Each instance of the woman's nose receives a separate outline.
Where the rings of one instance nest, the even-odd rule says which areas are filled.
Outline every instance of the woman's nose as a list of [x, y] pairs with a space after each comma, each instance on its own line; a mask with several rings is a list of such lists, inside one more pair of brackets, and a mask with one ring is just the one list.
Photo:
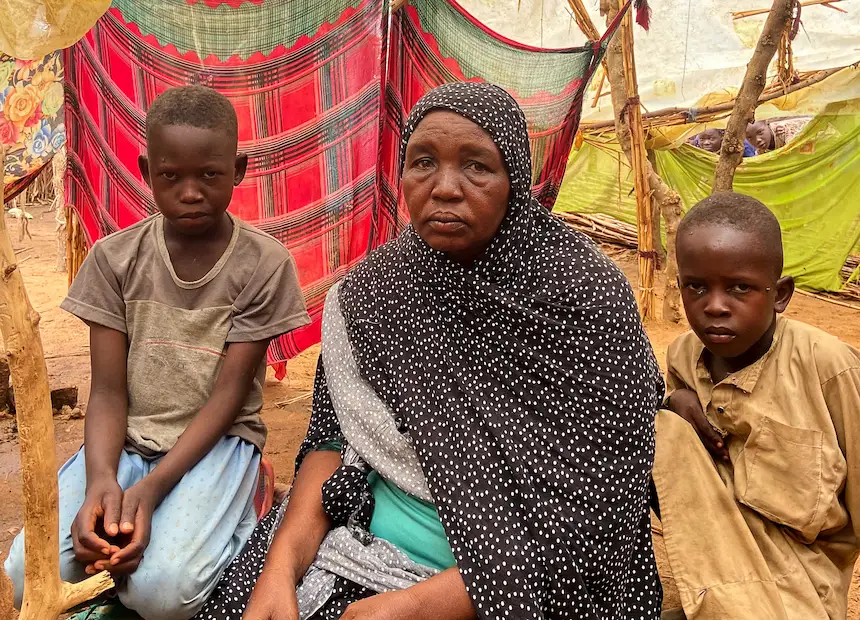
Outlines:
[[459, 172], [450, 168], [441, 167], [435, 176], [431, 197], [438, 200], [447, 201], [458, 200], [462, 198], [462, 192], [461, 181]]

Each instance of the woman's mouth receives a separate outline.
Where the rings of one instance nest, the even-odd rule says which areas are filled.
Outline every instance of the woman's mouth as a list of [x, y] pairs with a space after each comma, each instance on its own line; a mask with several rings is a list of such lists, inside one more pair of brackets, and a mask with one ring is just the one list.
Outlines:
[[465, 223], [457, 216], [451, 213], [443, 212], [432, 215], [427, 221], [428, 227], [437, 232], [446, 233], [451, 233], [465, 227]]

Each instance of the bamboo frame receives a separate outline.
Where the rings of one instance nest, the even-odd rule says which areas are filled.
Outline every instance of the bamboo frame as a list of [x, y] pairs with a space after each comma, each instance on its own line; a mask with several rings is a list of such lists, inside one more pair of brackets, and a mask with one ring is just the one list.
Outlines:
[[655, 299], [654, 286], [657, 256], [654, 246], [653, 228], [654, 224], [651, 203], [651, 190], [647, 172], [648, 164], [639, 98], [634, 52], [633, 15], [628, 10], [622, 21], [619, 33], [621, 42], [627, 102], [625, 111], [630, 134], [631, 156], [631, 164], [634, 171], [634, 185], [636, 198], [639, 278], [638, 299], [641, 317], [645, 320], [653, 316]]
[[[734, 107], [736, 99], [719, 105], [697, 108], [685, 108], [675, 107], [656, 110], [643, 114], [643, 127], [648, 128], [683, 125], [695, 122], [703, 123], [724, 118], [730, 114]], [[823, 81], [842, 70], [860, 65], [859, 61], [856, 65], [843, 66], [825, 70], [804, 73], [800, 77], [800, 81], [785, 89], [780, 85], [773, 85], [764, 90], [758, 100], [757, 105], [778, 99]], [[605, 129], [611, 129], [614, 125], [614, 121], [586, 122], [581, 124], [582, 129], [592, 132]]]
[[[114, 586], [111, 576], [105, 571], [76, 585], [61, 581], [59, 563], [59, 529], [57, 468], [52, 413], [46, 365], [38, 326], [40, 318], [30, 303], [7, 229], [3, 197], [4, 183], [0, 178], [0, 328], [6, 347], [15, 392], [23, 489], [25, 566], [24, 599], [19, 620], [55, 620], [60, 614], [101, 594]], [[0, 149], [0, 164], [5, 164], [5, 153]]]
[[[843, 1], [844, 0], [807, 0], [800, 3], [801, 7], [804, 7], [820, 5], [843, 13], [849, 13], [842, 8], [831, 5], [833, 5]], [[760, 9], [736, 12], [732, 13], [733, 20], [737, 21], [738, 20], [754, 16], [763, 15], [769, 13], [771, 9]]]

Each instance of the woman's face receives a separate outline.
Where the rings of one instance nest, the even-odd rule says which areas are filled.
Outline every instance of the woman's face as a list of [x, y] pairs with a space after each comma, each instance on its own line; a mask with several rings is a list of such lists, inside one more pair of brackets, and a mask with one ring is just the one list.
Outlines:
[[456, 262], [468, 263], [479, 257], [487, 248], [498, 231], [507, 212], [510, 187], [509, 178], [501, 153], [489, 135], [476, 124], [455, 113], [447, 111], [432, 111], [421, 121], [408, 142], [402, 181], [403, 191], [414, 229], [431, 248], [445, 253]]

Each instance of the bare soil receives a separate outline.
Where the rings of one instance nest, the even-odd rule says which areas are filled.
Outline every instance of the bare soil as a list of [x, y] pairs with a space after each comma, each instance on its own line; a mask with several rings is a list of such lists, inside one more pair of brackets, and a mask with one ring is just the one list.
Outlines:
[[[35, 217], [29, 227], [34, 239], [14, 244], [22, 262], [21, 267], [32, 304], [42, 317], [41, 331], [52, 389], [77, 385], [80, 391], [80, 401], [85, 405], [89, 394], [89, 347], [87, 330], [81, 322], [58, 308], [67, 290], [67, 275], [56, 270], [56, 246], [53, 215], [42, 206], [35, 206], [30, 210]], [[288, 483], [293, 475], [293, 460], [306, 430], [310, 413], [312, 385], [319, 348], [314, 347], [288, 363], [288, 378], [279, 383], [270, 375], [265, 386], [263, 417], [270, 431], [265, 455], [272, 461], [279, 482]], [[19, 531], [22, 521], [21, 484], [17, 439], [12, 418], [0, 419], [0, 562], [4, 561], [12, 540]], [[788, 314], [834, 334], [860, 348], [860, 312], [799, 295], [793, 300]], [[79, 449], [83, 440], [83, 420], [55, 420], [57, 464], [63, 463]], [[666, 350], [671, 341], [685, 331], [685, 327], [653, 319], [645, 326], [661, 364], [665, 366]], [[677, 594], [674, 590], [659, 536], [655, 536], [658, 560], [666, 589], [666, 607], [677, 606]], [[860, 620], [860, 570], [855, 570], [855, 582], [851, 590], [848, 620]], [[634, 255], [614, 253], [617, 261], [635, 285], [636, 268]], [[16, 233], [16, 221], [9, 218], [11, 232]]]

